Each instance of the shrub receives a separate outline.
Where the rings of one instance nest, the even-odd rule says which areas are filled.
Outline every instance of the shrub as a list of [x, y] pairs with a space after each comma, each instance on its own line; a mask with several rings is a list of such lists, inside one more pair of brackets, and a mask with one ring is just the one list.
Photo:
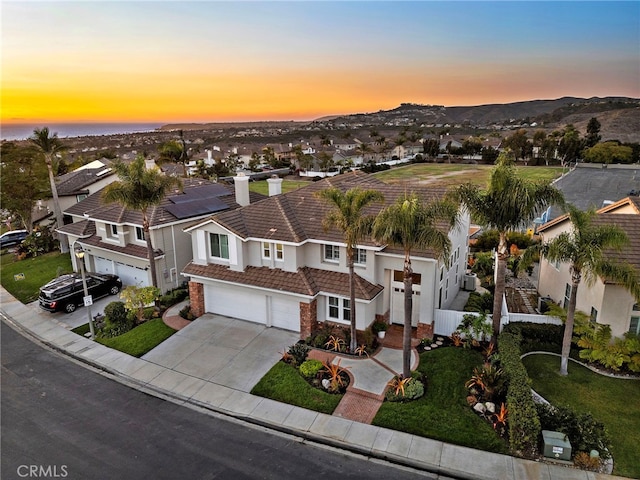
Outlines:
[[610, 457], [611, 442], [603, 424], [595, 420], [590, 413], [578, 414], [568, 407], [564, 406], [553, 406], [545, 404], [536, 405], [542, 429], [562, 432], [567, 435], [572, 446], [573, 451], [586, 451], [597, 450], [602, 458], [606, 459]]
[[288, 353], [292, 356], [294, 361], [296, 365], [302, 365], [305, 361], [308, 355], [310, 348], [309, 346], [303, 343], [297, 343], [289, 347]]
[[314, 359], [310, 359], [305, 361], [300, 365], [299, 370], [302, 375], [306, 378], [314, 378], [318, 373], [323, 366], [322, 361]]
[[192, 313], [190, 305], [185, 305], [179, 312], [179, 316], [187, 320], [191, 321], [195, 319], [196, 318], [194, 314]]
[[386, 391], [385, 396], [386, 400], [393, 402], [406, 402], [420, 398], [424, 395], [424, 385], [421, 376], [418, 372], [412, 372], [412, 377], [408, 378], [396, 377], [388, 384], [390, 388]]
[[592, 457], [586, 452], [577, 452], [574, 457], [574, 462], [575, 466], [581, 469], [596, 472], [600, 470], [602, 462], [601, 458], [597, 457]]
[[113, 301], [106, 305], [104, 312], [105, 317], [109, 320], [116, 324], [126, 322], [127, 320], [127, 311], [124, 302], [117, 301]]
[[522, 337], [518, 334], [503, 331], [498, 338], [499, 352], [501, 365], [507, 377], [508, 384], [507, 393], [507, 403], [510, 415], [508, 424], [509, 444], [511, 451], [515, 453], [519, 452], [526, 456], [534, 456], [537, 451], [537, 444], [541, 429], [537, 411], [531, 393], [531, 382], [520, 357], [520, 345]]
[[477, 292], [471, 292], [468, 299], [466, 304], [463, 309], [466, 312], [491, 312], [493, 309], [493, 295], [488, 292], [481, 294]]
[[56, 250], [58, 247], [58, 241], [53, 236], [50, 227], [39, 227], [27, 236], [22, 243], [17, 246], [16, 251], [17, 254], [21, 259], [35, 257]]
[[506, 325], [502, 331], [518, 334], [522, 337], [520, 348], [522, 354], [532, 351], [547, 351], [560, 353], [561, 349], [564, 330], [564, 325], [540, 324], [525, 322], [514, 322]]
[[112, 338], [123, 334], [134, 328], [135, 324], [135, 319], [127, 312], [124, 302], [115, 301], [110, 303], [105, 307], [103, 323], [101, 330], [97, 336], [103, 338]]
[[472, 378], [466, 382], [465, 387], [470, 390], [473, 389], [482, 395], [484, 401], [494, 402], [496, 398], [501, 397], [503, 393], [504, 379], [503, 370], [498, 368], [495, 366], [487, 363], [481, 367], [474, 368]]
[[164, 295], [160, 296], [157, 301], [159, 306], [163, 308], [167, 308], [178, 303], [179, 303], [188, 297], [188, 289], [183, 287], [178, 287], [169, 291]]

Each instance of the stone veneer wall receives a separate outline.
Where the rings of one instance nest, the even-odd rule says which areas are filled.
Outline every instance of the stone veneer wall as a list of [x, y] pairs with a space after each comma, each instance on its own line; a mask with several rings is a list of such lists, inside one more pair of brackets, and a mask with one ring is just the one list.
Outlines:
[[416, 331], [416, 336], [418, 339], [427, 338], [433, 338], [434, 332], [434, 321], [429, 324], [423, 323], [418, 323]]
[[313, 334], [317, 328], [317, 299], [313, 299], [310, 303], [306, 303], [300, 302], [300, 339], [305, 339]]
[[203, 284], [198, 282], [190, 281], [188, 285], [189, 287], [189, 298], [191, 307], [191, 311], [195, 317], [200, 317], [205, 313], [204, 302], [204, 288]]

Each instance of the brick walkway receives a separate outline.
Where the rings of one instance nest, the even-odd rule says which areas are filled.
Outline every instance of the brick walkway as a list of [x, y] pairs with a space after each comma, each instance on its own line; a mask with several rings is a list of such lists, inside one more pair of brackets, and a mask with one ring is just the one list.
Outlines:
[[185, 319], [180, 316], [179, 312], [184, 306], [188, 304], [188, 301], [184, 301], [167, 309], [164, 313], [162, 318], [164, 323], [171, 328], [175, 330], [179, 330], [185, 327], [191, 323], [191, 321]]

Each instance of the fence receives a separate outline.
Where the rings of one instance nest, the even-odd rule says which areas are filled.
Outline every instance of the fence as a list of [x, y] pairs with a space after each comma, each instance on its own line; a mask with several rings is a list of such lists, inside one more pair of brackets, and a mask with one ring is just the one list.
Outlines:
[[[446, 310], [436, 309], [434, 317], [434, 334], [442, 336], [450, 336], [457, 328], [462, 321], [464, 315], [476, 313], [450, 310]], [[558, 318], [544, 315], [516, 313], [508, 313], [502, 316], [501, 321], [502, 326], [511, 322], [525, 322], [547, 324], [561, 325], [562, 321]], [[486, 317], [491, 321], [491, 314]]]

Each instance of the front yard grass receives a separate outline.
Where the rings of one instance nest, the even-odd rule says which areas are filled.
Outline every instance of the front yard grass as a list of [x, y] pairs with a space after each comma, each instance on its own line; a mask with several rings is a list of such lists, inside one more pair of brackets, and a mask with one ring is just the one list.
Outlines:
[[331, 394], [311, 386], [299, 373], [295, 367], [279, 360], [251, 390], [251, 394], [271, 399], [322, 413], [332, 414], [343, 396], [342, 394]]
[[634, 478], [640, 478], [640, 457], [637, 450], [640, 445], [640, 380], [615, 379], [598, 374], [582, 366], [570, 361], [568, 367], [568, 376], [559, 375], [560, 358], [552, 355], [529, 355], [522, 360], [533, 383], [532, 388], [554, 405], [568, 406], [578, 413], [591, 413], [596, 420], [604, 424], [611, 438], [614, 463], [614, 474]]
[[[177, 332], [165, 324], [160, 317], [148, 321], [119, 336], [111, 338], [97, 338], [96, 341], [106, 346], [125, 353], [135, 357], [141, 357], [168, 338]], [[82, 336], [89, 331], [89, 325], [85, 324], [72, 330], [76, 333]]]
[[[36, 257], [22, 260], [17, 260], [16, 256], [12, 253], [5, 253], [0, 258], [0, 280], [3, 287], [18, 300], [24, 304], [37, 300], [39, 293], [39, 288], [57, 276], [58, 272], [67, 273], [72, 272], [71, 260], [69, 254], [62, 254], [58, 252], [53, 252]], [[24, 274], [24, 280], [16, 280], [13, 275]]]
[[481, 450], [499, 453], [508, 454], [507, 445], [496, 433], [490, 425], [473, 412], [466, 402], [467, 390], [463, 384], [471, 377], [473, 368], [483, 363], [483, 356], [478, 352], [473, 350], [453, 347], [444, 347], [421, 354], [418, 370], [427, 376], [427, 383], [424, 397], [408, 403], [384, 402], [373, 421], [375, 425]]

